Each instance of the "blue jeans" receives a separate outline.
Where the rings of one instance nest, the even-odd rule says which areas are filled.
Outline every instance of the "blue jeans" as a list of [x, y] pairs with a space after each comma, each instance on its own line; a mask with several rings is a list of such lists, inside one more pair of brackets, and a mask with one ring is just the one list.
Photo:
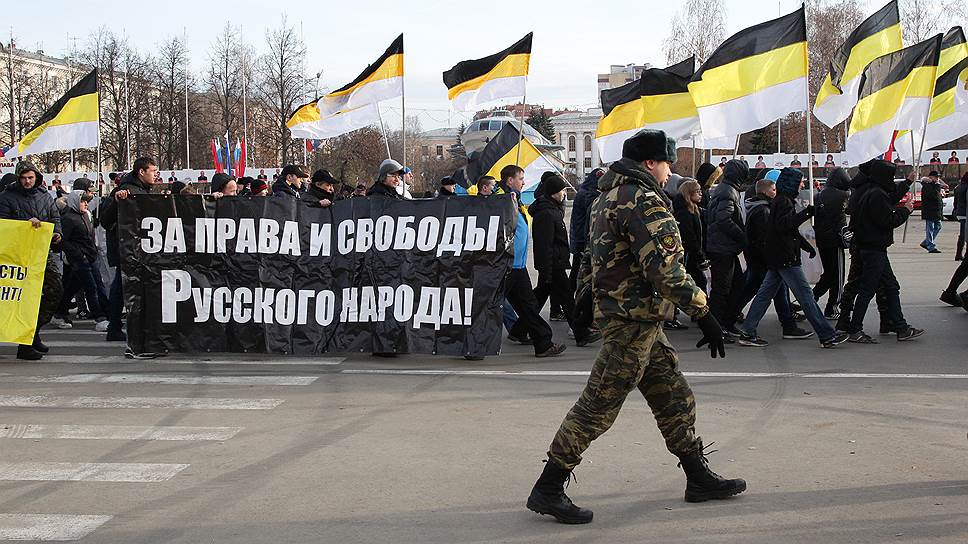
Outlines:
[[753, 300], [750, 309], [742, 326], [742, 332], [756, 336], [756, 329], [775, 295], [784, 284], [792, 291], [808, 320], [822, 342], [832, 339], [837, 333], [824, 317], [817, 303], [814, 299], [811, 287], [806, 279], [800, 266], [775, 269], [769, 270], [759, 290]]
[[936, 239], [942, 227], [942, 221], [937, 221], [925, 220], [925, 230], [926, 236], [921, 245], [927, 249], [930, 250], [936, 249]]
[[506, 329], [509, 333], [514, 326], [518, 319], [518, 316], [505, 297], [503, 304], [503, 323]]

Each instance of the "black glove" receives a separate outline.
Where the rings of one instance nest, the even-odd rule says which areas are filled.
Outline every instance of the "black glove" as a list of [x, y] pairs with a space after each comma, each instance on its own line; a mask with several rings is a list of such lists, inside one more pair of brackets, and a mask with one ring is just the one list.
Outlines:
[[698, 319], [697, 323], [704, 335], [696, 345], [698, 349], [708, 344], [712, 358], [720, 357], [725, 358], [725, 347], [723, 333], [721, 326], [711, 313], [707, 313], [706, 315]]
[[807, 217], [811, 217], [815, 215], [815, 206], [812, 204], [805, 206], [805, 211], [807, 215]]
[[816, 250], [811, 247], [805, 251], [807, 252], [809, 258], [812, 259], [816, 257]]

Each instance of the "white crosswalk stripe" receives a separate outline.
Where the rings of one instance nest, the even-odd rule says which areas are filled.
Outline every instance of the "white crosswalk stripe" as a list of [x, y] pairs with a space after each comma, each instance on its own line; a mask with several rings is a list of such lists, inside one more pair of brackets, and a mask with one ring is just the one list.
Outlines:
[[0, 439], [68, 439], [91, 440], [137, 440], [160, 441], [222, 441], [230, 439], [241, 431], [243, 427], [200, 427], [178, 426], [128, 426], [106, 425], [60, 425], [0, 423]]
[[27, 462], [23, 463], [0, 463], [0, 480], [7, 481], [85, 481], [108, 482], [153, 482], [166, 481], [191, 465], [185, 464], [151, 463], [104, 463]]
[[58, 376], [28, 376], [8, 375], [0, 376], [0, 383], [45, 383], [78, 384], [84, 383], [103, 384], [116, 384], [120, 383], [141, 384], [205, 385], [261, 385], [298, 386], [309, 385], [319, 378], [314, 376], [200, 376], [181, 374], [145, 374], [95, 373], [93, 374], [78, 374]]
[[56, 514], [0, 514], [0, 540], [35, 541], [73, 541], [81, 539], [112, 519], [111, 515], [78, 515]]
[[[162, 357], [155, 359], [135, 361], [124, 358], [121, 354], [108, 356], [102, 355], [68, 355], [52, 353], [44, 357], [43, 364], [115, 364], [132, 365], [136, 364], [165, 365], [171, 364], [184, 365], [219, 365], [284, 366], [288, 365], [307, 366], [330, 366], [339, 365], [345, 361], [345, 357], [275, 357], [271, 359], [259, 358], [247, 358], [229, 355], [194, 357], [179, 356], [175, 357]], [[16, 359], [12, 355], [8, 357], [0, 357], [0, 362], [22, 364], [23, 362]]]
[[270, 410], [283, 403], [282, 399], [201, 398], [161, 397], [72, 397], [0, 395], [0, 406], [5, 407], [36, 408], [143, 408], [217, 410]]

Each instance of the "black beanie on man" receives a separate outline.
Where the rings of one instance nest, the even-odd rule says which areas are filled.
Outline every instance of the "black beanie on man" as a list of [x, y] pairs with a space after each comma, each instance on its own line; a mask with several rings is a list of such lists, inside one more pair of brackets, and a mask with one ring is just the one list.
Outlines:
[[566, 188], [568, 184], [562, 177], [556, 173], [552, 172], [547, 176], [542, 175], [544, 195], [550, 198], [553, 195]]
[[643, 162], [647, 160], [675, 162], [677, 158], [675, 140], [667, 137], [663, 130], [643, 129], [624, 142], [622, 156], [636, 162]]

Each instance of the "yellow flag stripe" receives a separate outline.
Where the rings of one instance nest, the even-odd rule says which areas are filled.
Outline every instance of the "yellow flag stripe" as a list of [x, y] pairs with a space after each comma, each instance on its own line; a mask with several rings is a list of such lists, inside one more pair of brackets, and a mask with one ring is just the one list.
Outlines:
[[860, 100], [855, 107], [848, 134], [854, 134], [889, 121], [897, 115], [903, 103], [906, 98], [932, 98], [936, 72], [936, 66], [917, 67], [904, 79], [890, 85]]
[[451, 101], [458, 95], [467, 91], [477, 90], [487, 82], [491, 80], [510, 77], [527, 76], [529, 68], [530, 54], [511, 54], [500, 62], [489, 72], [479, 77], [468, 80], [448, 89], [448, 97]]
[[[862, 75], [863, 71], [871, 61], [883, 55], [898, 51], [903, 48], [901, 25], [896, 24], [864, 39], [851, 49], [850, 56], [841, 79], [841, 88], [846, 83]], [[832, 83], [830, 74], [828, 73], [818, 93], [816, 104], [821, 105], [832, 95], [838, 95], [843, 94]]]
[[35, 128], [23, 137], [19, 143], [19, 150], [23, 151], [32, 143], [49, 127], [74, 124], [85, 122], [98, 122], [98, 93], [93, 93], [71, 98], [51, 120]]
[[761, 90], [804, 77], [807, 75], [806, 42], [800, 42], [742, 59], [704, 71], [701, 80], [690, 82], [689, 91], [697, 108], [718, 104], [753, 94]]
[[370, 75], [356, 84], [343, 90], [325, 95], [328, 97], [337, 97], [349, 95], [358, 89], [370, 83], [381, 80], [390, 79], [396, 77], [402, 77], [404, 73], [404, 65], [403, 54], [401, 53], [389, 57]]
[[941, 51], [938, 69], [939, 77], [955, 66], [965, 58], [968, 57], [968, 44], [964, 43], [960, 43]]
[[[518, 147], [517, 145], [512, 148], [493, 165], [486, 174], [500, 180], [500, 171], [506, 166], [515, 164], [517, 159]], [[521, 152], [519, 166], [524, 169], [539, 157], [541, 156], [540, 151], [532, 144], [528, 140], [524, 139], [521, 144]]]
[[307, 104], [298, 109], [287, 122], [287, 127], [291, 128], [297, 125], [305, 123], [315, 122], [320, 120], [320, 113], [314, 101], [313, 103]]
[[600, 121], [596, 131], [596, 138], [606, 136], [620, 132], [666, 122], [696, 117], [698, 112], [689, 93], [676, 93], [672, 94], [642, 96], [639, 100], [617, 106], [609, 114]]

